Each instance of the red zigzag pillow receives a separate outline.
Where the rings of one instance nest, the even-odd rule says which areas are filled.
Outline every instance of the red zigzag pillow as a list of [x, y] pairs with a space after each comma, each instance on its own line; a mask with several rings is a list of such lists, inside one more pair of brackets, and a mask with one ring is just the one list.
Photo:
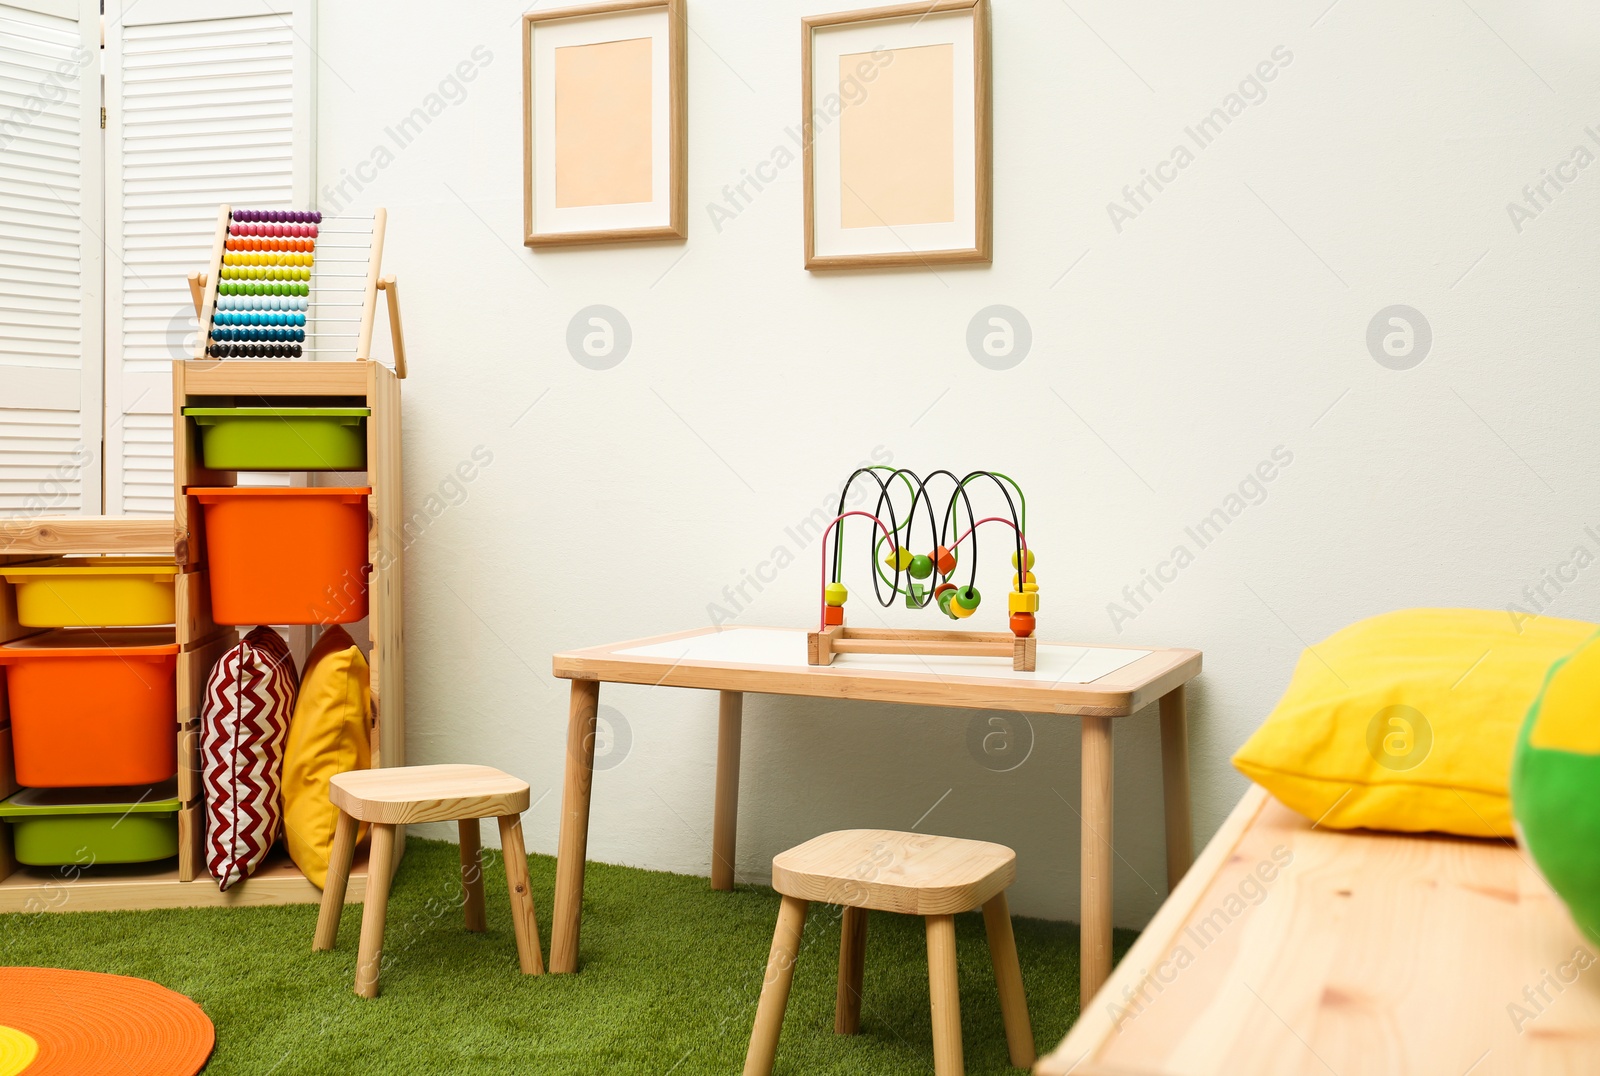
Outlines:
[[285, 739], [293, 712], [298, 679], [292, 657], [283, 639], [269, 627], [258, 627], [222, 656], [208, 678], [202, 717], [201, 744], [207, 817], [206, 838], [206, 865], [223, 891], [255, 871], [279, 835], [282, 821], [281, 778]]

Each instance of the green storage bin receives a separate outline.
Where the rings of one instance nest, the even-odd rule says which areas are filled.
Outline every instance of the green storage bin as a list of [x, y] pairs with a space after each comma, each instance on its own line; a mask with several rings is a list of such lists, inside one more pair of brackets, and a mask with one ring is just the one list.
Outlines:
[[188, 407], [182, 412], [200, 427], [202, 463], [206, 468], [231, 471], [358, 471], [366, 469], [365, 423], [371, 409], [361, 407]]
[[178, 855], [179, 801], [175, 778], [157, 786], [22, 789], [0, 804], [0, 818], [12, 826], [13, 852], [18, 863], [36, 866], [90, 866], [100, 864], [139, 863], [165, 859]]

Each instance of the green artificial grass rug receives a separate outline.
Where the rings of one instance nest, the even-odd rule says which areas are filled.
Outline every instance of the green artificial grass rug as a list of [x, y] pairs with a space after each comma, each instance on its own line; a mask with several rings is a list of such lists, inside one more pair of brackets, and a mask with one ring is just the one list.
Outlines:
[[[579, 975], [523, 977], [518, 970], [501, 859], [485, 850], [488, 933], [471, 935], [462, 926], [458, 852], [453, 844], [412, 839], [396, 878], [389, 906], [380, 999], [365, 1001], [352, 993], [361, 906], [346, 905], [336, 952], [311, 953], [317, 906], [0, 915], [0, 963], [100, 971], [148, 978], [195, 999], [215, 1023], [218, 1043], [206, 1076], [401, 1074], [734, 1073], [742, 1068], [779, 903], [771, 889], [743, 886], [731, 894], [712, 892], [706, 879], [599, 864], [588, 865]], [[811, 906], [774, 1070], [781, 1074], [931, 1073], [933, 1066], [923, 923], [916, 917], [874, 913], [869, 920], [861, 1035], [837, 1036], [832, 1031], [840, 924], [838, 907]], [[1075, 924], [1016, 919], [1015, 933], [1035, 1035], [1041, 1053], [1052, 1049], [1078, 1015], [1078, 938]], [[1010, 1069], [981, 914], [957, 916], [962, 1027], [968, 1074], [1016, 1072]], [[529, 857], [544, 954], [548, 960], [554, 858]], [[1135, 935], [1119, 931], [1115, 954], [1120, 958]]]

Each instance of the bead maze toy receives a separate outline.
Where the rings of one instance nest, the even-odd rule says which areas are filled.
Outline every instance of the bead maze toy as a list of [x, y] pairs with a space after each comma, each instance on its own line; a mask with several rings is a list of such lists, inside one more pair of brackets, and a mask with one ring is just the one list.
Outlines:
[[[1032, 570], [1036, 558], [1026, 539], [1026, 502], [1019, 485], [1005, 474], [976, 470], [960, 478], [948, 470], [933, 471], [923, 479], [910, 470], [869, 465], [853, 472], [841, 491], [837, 514], [824, 531], [820, 622], [817, 630], [808, 634], [808, 663], [829, 666], [837, 654], [914, 654], [930, 656], [1010, 657], [1014, 671], [1035, 671], [1037, 658], [1036, 625], [1038, 585]], [[870, 535], [874, 595], [885, 609], [902, 597], [908, 609], [935, 607], [952, 620], [964, 621], [976, 614], [982, 599], [976, 581], [978, 527], [992, 522], [1009, 526], [1014, 539], [1012, 586], [1008, 598], [1010, 633], [931, 629], [857, 628], [845, 626], [844, 609], [849, 593], [842, 580], [844, 520], [858, 515], [877, 525]], [[977, 517], [968, 485], [991, 481], [1005, 499], [1007, 514]], [[852, 486], [864, 475], [879, 486], [874, 511], [846, 510]], [[920, 515], [928, 525], [929, 552], [914, 553], [911, 536]], [[947, 480], [954, 488], [937, 516], [930, 483]], [[964, 545], [969, 569], [965, 586], [953, 581], [960, 567], [958, 553]], [[911, 496], [903, 522], [896, 510], [895, 497], [902, 489]], [[964, 511], [967, 528], [957, 537]]]

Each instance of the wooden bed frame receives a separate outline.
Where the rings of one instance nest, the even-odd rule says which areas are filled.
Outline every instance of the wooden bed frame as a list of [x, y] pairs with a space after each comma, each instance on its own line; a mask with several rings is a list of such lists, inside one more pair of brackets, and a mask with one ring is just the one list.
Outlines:
[[1037, 1076], [1297, 1076], [1423, 1074], [1562, 1076], [1600, 1073], [1600, 947], [1586, 940], [1514, 842], [1321, 829], [1253, 785], [1061, 1044], [1034, 1067]]

